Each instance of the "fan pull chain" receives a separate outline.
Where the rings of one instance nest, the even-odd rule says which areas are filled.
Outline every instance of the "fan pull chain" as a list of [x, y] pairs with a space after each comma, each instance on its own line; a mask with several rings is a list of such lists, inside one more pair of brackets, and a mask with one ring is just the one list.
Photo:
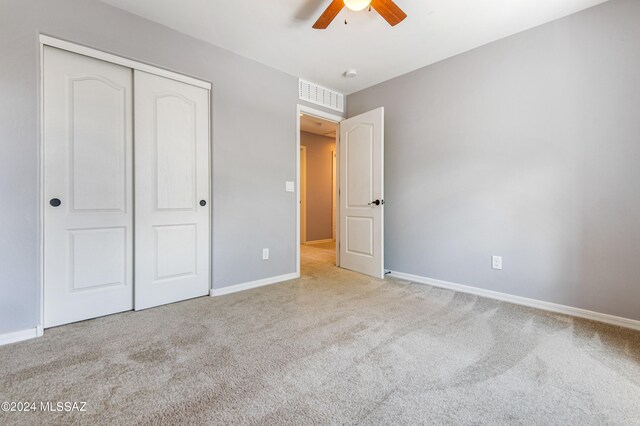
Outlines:
[[[344, 24], [347, 25], [348, 23], [348, 19], [349, 9], [347, 8], [345, 8], [345, 15], [346, 15], [344, 20]], [[372, 8], [370, 4], [368, 7], [368, 12], [371, 12], [372, 10]]]

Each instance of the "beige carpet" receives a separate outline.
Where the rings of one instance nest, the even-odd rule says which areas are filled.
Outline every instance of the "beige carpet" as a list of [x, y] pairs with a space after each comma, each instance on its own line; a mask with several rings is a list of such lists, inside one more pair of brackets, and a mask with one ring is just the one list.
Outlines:
[[87, 401], [86, 413], [0, 413], [0, 425], [57, 423], [62, 424], [403, 424], [640, 424], [640, 333], [407, 282], [389, 280], [379, 281], [333, 267], [333, 252], [325, 247], [303, 247], [303, 279], [218, 298], [207, 297], [135, 313], [126, 313], [47, 330], [43, 338], [0, 348], [0, 401]]

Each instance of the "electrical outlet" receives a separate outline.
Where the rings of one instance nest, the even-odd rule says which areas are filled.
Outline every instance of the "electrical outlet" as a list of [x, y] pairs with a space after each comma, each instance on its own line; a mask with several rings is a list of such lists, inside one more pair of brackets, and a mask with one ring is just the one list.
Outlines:
[[262, 255], [262, 260], [269, 260], [269, 249], [267, 248], [263, 248]]
[[498, 270], [502, 270], [502, 257], [500, 256], [492, 256], [492, 268]]

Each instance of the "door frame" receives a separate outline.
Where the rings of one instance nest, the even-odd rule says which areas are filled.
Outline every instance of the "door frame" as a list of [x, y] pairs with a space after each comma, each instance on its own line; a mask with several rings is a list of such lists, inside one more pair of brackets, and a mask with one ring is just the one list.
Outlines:
[[[301, 193], [300, 188], [301, 158], [300, 154], [301, 138], [300, 115], [303, 114], [311, 116], [336, 123], [339, 127], [340, 123], [346, 117], [326, 112], [301, 104], [297, 104], [296, 115], [296, 186], [297, 188], [296, 203], [296, 275], [300, 278], [300, 267], [301, 263], [300, 254], [300, 245], [301, 237], [300, 233], [301, 217]], [[340, 233], [339, 224], [336, 225], [336, 266], [340, 267], [339, 248], [338, 240]], [[336, 134], [336, 154], [337, 156], [340, 141], [339, 128]], [[336, 172], [336, 195], [338, 194], [339, 182], [339, 174]], [[335, 200], [336, 206], [336, 210], [339, 211], [339, 200]]]
[[[37, 168], [38, 172], [38, 264], [39, 302], [39, 319], [35, 329], [37, 338], [44, 335], [44, 290], [45, 286], [44, 261], [45, 209], [47, 205], [44, 190], [44, 92], [44, 47], [48, 46], [122, 66], [160, 76], [206, 89], [209, 93], [208, 133], [209, 151], [209, 198], [211, 205], [209, 216], [210, 230], [210, 257], [213, 252], [213, 141], [212, 123], [213, 103], [213, 86], [211, 82], [134, 60], [40, 33], [38, 37], [39, 48], [38, 67], [39, 76], [38, 101], [38, 164]], [[212, 295], [213, 279], [213, 260], [210, 261], [209, 294]]]

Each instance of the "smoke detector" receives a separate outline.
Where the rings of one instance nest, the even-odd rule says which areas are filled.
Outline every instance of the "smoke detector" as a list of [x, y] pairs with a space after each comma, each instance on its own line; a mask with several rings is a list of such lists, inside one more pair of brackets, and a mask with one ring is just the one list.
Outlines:
[[347, 78], [353, 78], [357, 77], [357, 70], [353, 69], [352, 69], [345, 71], [344, 76]]

